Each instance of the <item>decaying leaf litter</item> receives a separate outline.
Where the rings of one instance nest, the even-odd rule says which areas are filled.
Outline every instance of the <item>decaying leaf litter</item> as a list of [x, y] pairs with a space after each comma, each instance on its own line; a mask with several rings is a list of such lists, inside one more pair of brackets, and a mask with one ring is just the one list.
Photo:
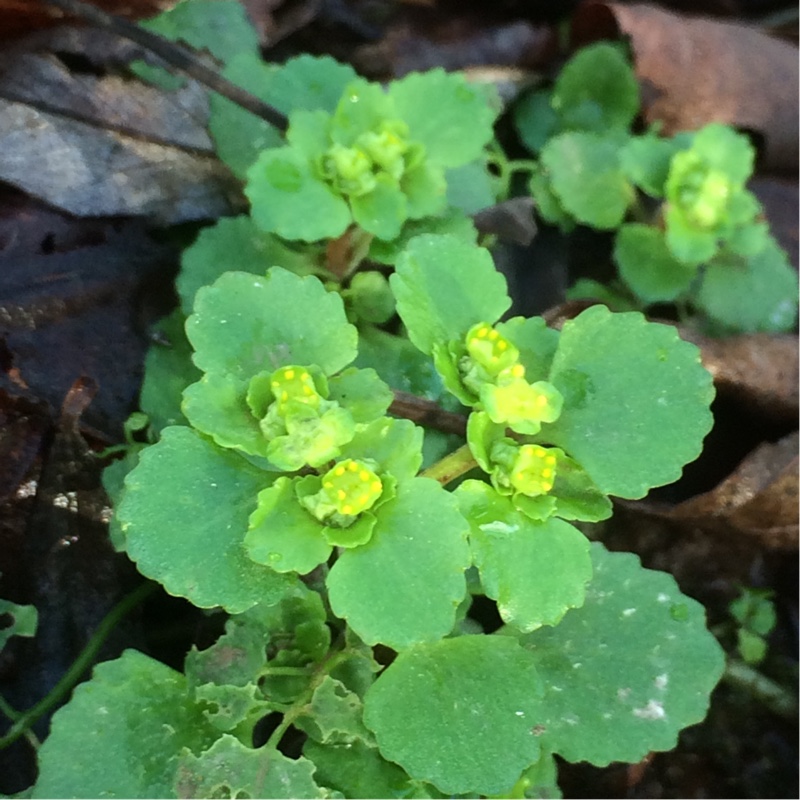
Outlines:
[[[169, 308], [169, 283], [176, 269], [178, 248], [193, 236], [190, 226], [242, 208], [237, 182], [212, 156], [203, 88], [190, 81], [174, 94], [131, 80], [124, 65], [139, 54], [127, 41], [52, 13], [46, 3], [0, 0], [0, 35], [5, 36], [0, 68], [0, 325], [0, 481], [4, 503], [0, 521], [0, 596], [54, 610], [43, 614], [37, 640], [15, 639], [0, 658], [0, 675], [9, 703], [26, 709], [47, 693], [87, 640], [94, 626], [131, 585], [130, 568], [104, 544], [102, 496], [93, 451], [120, 441], [123, 420], [135, 407], [142, 360], [156, 319]], [[567, 53], [559, 46], [558, 23], [571, 18], [575, 43], [628, 35], [645, 101], [644, 119], [674, 131], [720, 120], [750, 132], [759, 147], [758, 191], [780, 243], [797, 259], [797, 48], [768, 29], [786, 7], [709, 2], [703, 10], [716, 15], [700, 21], [668, 8], [609, 3], [543, 5], [531, 8], [401, 4], [274, 3], [245, 0], [268, 58], [279, 60], [300, 52], [329, 52], [371, 77], [385, 79], [440, 65], [498, 85], [506, 102], [555, 73]], [[673, 572], [684, 590], [707, 604], [711, 625], [721, 625], [740, 584], [774, 589], [780, 618], [765, 671], [790, 686], [796, 674], [797, 420], [797, 338], [757, 335], [697, 342], [717, 384], [716, 425], [702, 457], [679, 483], [626, 506], [597, 534], [609, 547], [639, 552], [646, 566]], [[717, 691], [708, 721], [684, 733], [680, 748], [631, 767], [565, 768], [562, 781], [566, 796], [793, 796], [795, 733], [746, 689], [722, 685]], [[498, 257], [517, 291], [516, 305], [557, 322], [573, 315], [576, 309], [558, 306], [570, 277], [609, 248], [601, 236], [579, 232], [568, 240], [542, 227], [527, 248], [501, 229]], [[100, 657], [112, 658], [127, 646], [148, 643], [164, 661], [180, 661], [181, 641], [164, 648], [152, 620], [167, 607], [181, 615], [183, 642], [208, 640], [210, 622], [176, 601], [156, 596], [139, 619], [119, 630]], [[33, 781], [32, 752], [19, 742], [1, 753], [3, 792], [19, 791]], [[104, 2], [96, 5], [137, 18], [163, 10], [170, 2]]]

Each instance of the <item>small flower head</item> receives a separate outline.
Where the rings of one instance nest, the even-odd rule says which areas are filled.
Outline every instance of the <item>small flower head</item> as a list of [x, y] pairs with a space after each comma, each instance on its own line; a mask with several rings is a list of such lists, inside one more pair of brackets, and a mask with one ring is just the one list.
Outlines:
[[383, 483], [376, 473], [362, 461], [348, 459], [337, 464], [322, 477], [322, 491], [338, 513], [344, 516], [355, 516], [371, 508], [380, 497], [383, 490]]
[[323, 160], [323, 173], [332, 183], [335, 189], [347, 196], [359, 197], [368, 194], [374, 190], [377, 184], [374, 172], [374, 165], [370, 156], [359, 147], [348, 147], [335, 143], [329, 149]]
[[[491, 376], [497, 376], [504, 370], [513, 368], [518, 365], [519, 351], [513, 344], [488, 323], [478, 323], [469, 330], [466, 336], [465, 343], [468, 355]], [[524, 376], [524, 367], [521, 372]]]
[[480, 398], [492, 421], [499, 424], [506, 424], [518, 432], [533, 435], [539, 431], [542, 422], [548, 423], [553, 422], [560, 416], [563, 405], [563, 398], [560, 392], [551, 384], [545, 381], [529, 384], [524, 378], [524, 367], [518, 364], [500, 373], [496, 384], [486, 384], [481, 388]]
[[557, 458], [548, 449], [538, 445], [528, 444], [520, 447], [516, 458], [509, 473], [509, 479], [512, 486], [523, 494], [530, 496], [545, 494], [553, 488], [555, 478]]
[[312, 375], [306, 368], [297, 366], [285, 366], [275, 371], [270, 378], [270, 388], [275, 398], [278, 413], [284, 414], [292, 402], [299, 403], [318, 409], [322, 399], [316, 388]]
[[356, 145], [366, 152], [375, 164], [397, 181], [401, 178], [406, 167], [404, 156], [409, 148], [408, 136], [409, 132], [407, 124], [400, 120], [385, 120], [376, 129], [362, 134], [357, 140]]
[[673, 158], [670, 179], [673, 200], [680, 206], [687, 219], [698, 228], [714, 229], [726, 220], [731, 194], [735, 189], [729, 177], [722, 171], [711, 167], [696, 153], [690, 150], [676, 154]]

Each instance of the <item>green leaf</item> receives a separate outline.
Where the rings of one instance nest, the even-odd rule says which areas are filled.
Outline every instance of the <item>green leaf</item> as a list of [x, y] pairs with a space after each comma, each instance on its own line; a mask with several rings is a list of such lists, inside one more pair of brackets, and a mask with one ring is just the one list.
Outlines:
[[[448, 203], [447, 193], [448, 185], [444, 172], [440, 166], [425, 160], [405, 172], [401, 180], [401, 188], [407, 200], [407, 214], [410, 219], [419, 219], [440, 214], [444, 211]], [[476, 187], [480, 187], [480, 175], [476, 175]]]
[[467, 83], [461, 74], [447, 73], [440, 68], [423, 73], [412, 73], [391, 83], [388, 94], [394, 102], [398, 115], [409, 127], [411, 140], [420, 142], [424, 145], [429, 159], [445, 167], [461, 166], [479, 157], [484, 147], [493, 138], [493, 126], [496, 115], [495, 98], [489, 98], [484, 91]]
[[698, 348], [680, 339], [674, 327], [648, 322], [637, 312], [613, 314], [602, 306], [593, 306], [563, 326], [549, 379], [563, 394], [565, 401], [561, 417], [541, 432], [548, 442], [562, 448], [585, 469], [603, 493], [630, 498], [642, 497], [649, 488], [677, 481], [683, 466], [699, 455], [703, 439], [713, 422], [709, 408], [714, 392], [711, 376], [701, 365]]
[[239, 272], [224, 273], [212, 286], [201, 289], [198, 293], [194, 312], [187, 321], [187, 334], [195, 350], [194, 362], [202, 371], [224, 373], [246, 380], [265, 370], [271, 371], [285, 365], [317, 365], [327, 374], [334, 374], [352, 361], [356, 354], [357, 331], [347, 323], [341, 298], [336, 293], [328, 293], [315, 277], [302, 278], [276, 267], [263, 278]]
[[10, 617], [10, 624], [5, 621], [0, 631], [0, 652], [11, 637], [16, 636], [31, 637], [35, 635], [38, 623], [38, 611], [34, 605], [22, 605], [0, 598], [0, 617]]
[[620, 164], [627, 178], [650, 196], [663, 199], [672, 156], [678, 151], [686, 147], [686, 143], [680, 138], [664, 139], [651, 132], [644, 135], [630, 137], [619, 151]]
[[237, 728], [241, 729], [243, 723], [252, 727], [271, 710], [271, 706], [265, 699], [258, 686], [251, 682], [244, 686], [220, 685], [212, 683], [195, 686], [194, 697], [197, 702], [208, 704], [204, 714], [214, 728], [222, 732], [230, 732]]
[[681, 209], [671, 204], [667, 204], [664, 211], [664, 218], [666, 225], [666, 240], [669, 248], [675, 257], [691, 265], [698, 265], [709, 260], [715, 256], [719, 249], [719, 236], [716, 230], [704, 230], [692, 226]]
[[137, 651], [127, 649], [120, 658], [96, 665], [91, 679], [74, 690], [71, 701], [53, 715], [50, 734], [39, 750], [39, 776], [32, 795], [37, 798], [103, 797], [133, 798], [171, 797], [177, 757], [184, 750], [201, 752], [217, 738], [218, 734], [204, 717], [201, 706], [191, 701], [183, 675]]
[[355, 223], [368, 232], [383, 240], [390, 240], [396, 238], [399, 234], [403, 224], [408, 216], [406, 197], [400, 189], [388, 176], [378, 175], [375, 189], [367, 194], [350, 197], [350, 205]]
[[347, 308], [355, 316], [355, 320], [379, 325], [389, 322], [396, 313], [395, 300], [387, 278], [380, 272], [376, 270], [370, 270], [363, 272], [358, 272], [352, 277], [349, 287], [341, 292]]
[[412, 777], [428, 781], [447, 794], [485, 795], [506, 793], [515, 784], [521, 772], [539, 758], [540, 745], [530, 728], [540, 719], [541, 683], [531, 653], [525, 651], [510, 637], [480, 635], [459, 637], [418, 645], [399, 655], [366, 694], [364, 719], [366, 724], [375, 733], [380, 750], [387, 759], [401, 765]]
[[183, 251], [181, 259], [181, 270], [176, 280], [176, 287], [181, 298], [181, 307], [187, 315], [192, 311], [197, 290], [203, 286], [212, 284], [222, 273], [232, 270], [263, 276], [269, 268], [279, 266], [301, 275], [322, 272], [319, 253], [309, 249], [293, 250], [277, 238], [258, 229], [247, 214], [236, 217], [223, 217], [213, 225], [202, 230], [193, 244]]
[[529, 190], [534, 201], [535, 207], [540, 217], [548, 223], [558, 226], [563, 233], [569, 233], [575, 226], [575, 221], [562, 203], [559, 197], [555, 192], [549, 175], [542, 167], [540, 163], [532, 169], [529, 184]]
[[393, 335], [372, 327], [360, 330], [359, 351], [355, 364], [359, 367], [373, 368], [384, 381], [394, 389], [421, 396], [433, 401], [439, 401], [444, 393], [441, 379], [428, 357], [420, 352], [407, 338]]
[[505, 279], [495, 268], [489, 252], [461, 240], [452, 235], [422, 235], [412, 240], [398, 261], [390, 282], [396, 298], [398, 312], [407, 327], [409, 338], [424, 353], [431, 354], [434, 344], [462, 338], [471, 326], [483, 320], [494, 323], [509, 307], [511, 302], [507, 294]]
[[639, 86], [632, 68], [618, 46], [605, 42], [600, 42], [584, 48], [574, 55], [562, 69], [552, 91], [551, 104], [564, 128], [602, 133], [612, 128], [628, 129], [639, 109]]
[[423, 234], [451, 234], [464, 241], [476, 244], [478, 235], [472, 220], [461, 211], [457, 209], [448, 209], [441, 216], [424, 218], [419, 220], [408, 220], [403, 227], [399, 237], [390, 242], [374, 239], [370, 245], [369, 258], [379, 263], [388, 264], [395, 264], [398, 258], [407, 248], [409, 242], [414, 238]]
[[323, 745], [309, 739], [304, 746], [304, 755], [314, 763], [317, 769], [316, 778], [320, 784], [342, 793], [345, 797], [370, 799], [378, 798], [407, 797], [410, 788], [408, 775], [398, 766], [382, 758], [378, 750], [359, 740], [343, 745]]
[[613, 229], [620, 225], [634, 197], [634, 192], [619, 163], [620, 142], [616, 137], [584, 132], [567, 132], [550, 139], [542, 150], [541, 161], [555, 193], [563, 208], [580, 222], [599, 229]]
[[514, 105], [513, 112], [514, 125], [524, 145], [534, 153], [538, 153], [547, 141], [560, 129], [560, 118], [551, 105], [552, 89], [532, 91], [526, 94]]
[[173, 41], [183, 42], [198, 50], [208, 50], [218, 61], [225, 62], [242, 52], [257, 54], [259, 46], [258, 34], [246, 14], [243, 6], [235, 0], [185, 0], [155, 17], [138, 23], [144, 28]]
[[[247, 169], [264, 149], [280, 146], [283, 142], [280, 133], [265, 120], [215, 92], [211, 92], [209, 98], [210, 111], [209, 130], [215, 142], [218, 157], [227, 165], [238, 178], [243, 179]], [[263, 101], [269, 102], [269, 85], [278, 68], [264, 63], [257, 53], [244, 52], [231, 59], [222, 72], [223, 76]]]
[[615, 240], [614, 258], [617, 264], [620, 275], [633, 292], [646, 303], [650, 303], [674, 300], [689, 289], [697, 274], [696, 267], [679, 260], [671, 252], [665, 239], [663, 231], [648, 225], [635, 223], [621, 226]]
[[151, 426], [157, 432], [168, 426], [186, 424], [186, 419], [181, 409], [182, 393], [186, 387], [200, 378], [201, 374], [194, 365], [191, 359], [192, 352], [185, 333], [185, 316], [177, 309], [157, 324], [156, 330], [165, 336], [168, 344], [154, 342], [149, 349], [145, 359], [144, 372], [139, 404], [142, 411], [148, 416]]
[[356, 423], [369, 423], [385, 414], [393, 399], [393, 393], [373, 369], [359, 369], [351, 367], [332, 377], [329, 382], [329, 399], [337, 402], [351, 413]]
[[351, 223], [352, 217], [348, 204], [313, 172], [310, 162], [301, 154], [288, 146], [263, 151], [247, 171], [245, 193], [251, 204], [251, 215], [256, 226], [266, 232], [275, 233], [284, 238], [310, 242], [340, 236]]
[[745, 629], [738, 629], [736, 633], [737, 635], [737, 648], [744, 661], [749, 664], [758, 664], [765, 658], [767, 651], [767, 642], [759, 635], [751, 632]]
[[467, 214], [473, 214], [480, 210], [493, 205], [497, 202], [498, 193], [497, 180], [489, 171], [486, 159], [481, 158], [462, 166], [448, 170], [446, 174], [446, 185], [447, 203]]
[[186, 598], [201, 608], [221, 606], [233, 614], [243, 611], [259, 602], [275, 602], [289, 585], [286, 578], [247, 559], [242, 543], [258, 491], [273, 480], [269, 474], [255, 468], [234, 452], [223, 450], [188, 428], [170, 427], [165, 429], [159, 442], [143, 451], [138, 464], [127, 476], [123, 496], [116, 513], [126, 540], [127, 551], [142, 574], [160, 582], [170, 594]]
[[358, 77], [351, 66], [339, 62], [328, 56], [313, 56], [305, 54], [287, 60], [273, 75], [265, 99], [287, 115], [296, 110], [320, 110], [333, 113], [337, 106], [346, 87]]
[[210, 436], [220, 447], [236, 449], [253, 456], [267, 457], [269, 441], [265, 437], [247, 403], [247, 383], [228, 374], [207, 373], [198, 381], [184, 390], [183, 413], [195, 429]]
[[515, 509], [509, 498], [500, 495], [487, 484], [468, 479], [455, 492], [462, 513], [470, 524], [470, 543], [486, 595], [497, 601], [499, 612], [504, 621], [523, 631], [531, 631], [543, 625], [556, 625], [570, 608], [579, 607], [583, 602], [586, 583], [592, 578], [588, 541], [582, 533], [564, 521], [552, 518], [538, 524]]
[[381, 417], [357, 431], [352, 441], [343, 448], [343, 457], [359, 460], [364, 459], [372, 460], [378, 463], [380, 472], [390, 474], [399, 481], [413, 478], [419, 471], [422, 461], [423, 430], [407, 419], [396, 419]]
[[360, 697], [345, 686], [342, 682], [327, 675], [315, 689], [310, 701], [303, 709], [303, 713], [296, 720], [294, 724], [309, 735], [314, 740], [323, 744], [338, 744], [353, 743], [360, 740], [368, 744], [374, 743], [372, 735], [364, 726], [362, 720], [363, 703]]
[[416, 478], [399, 483], [396, 496], [377, 511], [378, 522], [371, 540], [364, 546], [344, 551], [331, 569], [327, 581], [331, 608], [336, 615], [344, 618], [362, 640], [369, 644], [382, 643], [399, 650], [421, 641], [430, 641], [446, 635], [454, 626], [456, 609], [466, 593], [464, 571], [471, 562], [466, 540], [467, 524], [459, 512], [454, 498], [437, 483], [428, 479]]
[[258, 494], [258, 506], [250, 517], [250, 526], [244, 539], [244, 545], [248, 557], [257, 564], [262, 564], [280, 572], [294, 572], [306, 574], [327, 559], [332, 549], [323, 536], [323, 526], [298, 502], [293, 479], [281, 477], [275, 483]]
[[558, 345], [559, 332], [547, 326], [543, 318], [538, 316], [529, 318], [517, 317], [501, 323], [496, 326], [497, 331], [514, 345], [519, 351], [519, 361], [525, 368], [525, 379], [531, 383], [546, 379], [549, 373], [552, 360]]
[[542, 744], [570, 761], [587, 761], [602, 767], [613, 761], [639, 762], [648, 752], [673, 749], [680, 729], [701, 721], [707, 710], [710, 693], [722, 674], [725, 655], [706, 627], [704, 609], [699, 603], [681, 594], [672, 576], [642, 568], [635, 554], [610, 553], [597, 543], [592, 545], [594, 577], [587, 590], [586, 600], [582, 608], [570, 611], [556, 628], [542, 628], [520, 640], [533, 657], [546, 690], [535, 720]]
[[694, 299], [697, 305], [714, 320], [730, 330], [744, 332], [776, 332], [789, 331], [795, 326], [797, 315], [798, 277], [786, 254], [771, 237], [766, 247], [758, 254], [748, 259], [735, 256], [720, 255], [705, 269], [702, 280]]
[[183, 798], [214, 797], [315, 798], [331, 797], [330, 793], [318, 786], [314, 779], [314, 765], [305, 758], [290, 759], [275, 749], [265, 747], [254, 749], [243, 744], [233, 736], [224, 733], [209, 749], [198, 755], [188, 751], [182, 753], [178, 763], [172, 796]]

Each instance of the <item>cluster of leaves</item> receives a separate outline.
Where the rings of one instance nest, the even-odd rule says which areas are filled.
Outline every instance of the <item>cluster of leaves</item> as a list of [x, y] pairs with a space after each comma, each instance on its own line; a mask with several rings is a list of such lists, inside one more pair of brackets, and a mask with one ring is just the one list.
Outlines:
[[729, 605], [729, 612], [736, 624], [737, 649], [746, 663], [756, 665], [763, 661], [767, 653], [767, 638], [775, 627], [777, 620], [775, 608], [771, 598], [772, 593], [768, 591], [743, 587], [740, 596]]
[[715, 332], [791, 330], [797, 315], [797, 277], [783, 251], [769, 233], [758, 200], [745, 187], [754, 167], [754, 151], [747, 138], [720, 124], [710, 124], [696, 132], [663, 138], [654, 129], [638, 136], [629, 131], [639, 109], [639, 86], [622, 50], [613, 44], [601, 43], [583, 49], [566, 64], [552, 88], [531, 94], [515, 108], [515, 121], [522, 140], [538, 156], [529, 184], [543, 219], [567, 229], [579, 223], [603, 230], [616, 230], [614, 257], [626, 294], [584, 279], [573, 288], [573, 296], [600, 297], [616, 307], [631, 307], [631, 296], [637, 305], [671, 302], [703, 314]]
[[[537, 318], [500, 320], [512, 305], [503, 279], [465, 214], [479, 195], [452, 191], [459, 168], [483, 177], [495, 108], [485, 94], [442, 72], [411, 76], [382, 90], [327, 58], [300, 57], [281, 67], [259, 63], [253, 49], [217, 52], [227, 75], [289, 115], [286, 143], [250, 114], [212, 97], [212, 126], [222, 157], [244, 181], [253, 212], [206, 228], [184, 255], [178, 285], [182, 307], [162, 323], [173, 344], [150, 353], [140, 404], [150, 421], [149, 446], [134, 446], [106, 472], [105, 483], [117, 502], [111, 537], [145, 575], [201, 608], [227, 611], [226, 633], [209, 649], [188, 653], [182, 674], [134, 650], [101, 665], [54, 717], [32, 796], [227, 797], [558, 796], [555, 756], [602, 765], [673, 747], [680, 729], [701, 719], [723, 667], [723, 652], [705, 626], [704, 609], [679, 591], [671, 576], [643, 569], [634, 555], [609, 552], [573, 525], [610, 516], [611, 496], [634, 498], [678, 478], [711, 427], [712, 382], [695, 349], [671, 327], [647, 322], [641, 313], [591, 307], [556, 331]], [[388, 413], [398, 388], [469, 413], [466, 444]], [[203, 15], [234, 3], [189, 0], [170, 14], [190, 14], [191, 42], [203, 47]], [[498, 629], [475, 612], [489, 598], [503, 621]], [[168, 16], [153, 27], [185, 39], [186, 19], [177, 31]], [[344, 239], [349, 256], [334, 269], [329, 257]], [[398, 313], [403, 335], [378, 327]]]

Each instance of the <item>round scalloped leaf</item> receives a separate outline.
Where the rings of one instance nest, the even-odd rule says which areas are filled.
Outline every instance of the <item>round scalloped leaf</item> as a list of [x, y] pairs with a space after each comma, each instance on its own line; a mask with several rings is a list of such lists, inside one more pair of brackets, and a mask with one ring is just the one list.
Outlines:
[[327, 374], [334, 374], [352, 361], [356, 356], [357, 330], [347, 322], [342, 301], [338, 294], [327, 292], [320, 281], [311, 276], [302, 278], [281, 268], [273, 268], [263, 278], [240, 272], [224, 273], [211, 287], [205, 287], [198, 292], [194, 312], [187, 320], [187, 335], [195, 349], [194, 362], [202, 371], [228, 373], [244, 381], [265, 370], [273, 370], [286, 365], [317, 365]]
[[263, 276], [270, 267], [280, 266], [297, 274], [310, 274], [320, 269], [316, 252], [307, 248], [301, 251], [291, 249], [277, 238], [258, 229], [247, 214], [237, 217], [220, 218], [215, 224], [202, 230], [193, 244], [184, 251], [181, 258], [181, 270], [176, 279], [176, 287], [181, 299], [181, 306], [187, 315], [192, 311], [196, 292], [201, 286], [210, 285], [224, 272], [234, 270]]
[[[0, 631], [0, 652], [12, 636], [31, 637], [35, 635], [38, 623], [38, 611], [35, 606], [18, 604], [4, 599], [0, 599], [0, 617], [4, 617], [4, 626]], [[10, 618], [10, 623], [6, 622]]]
[[498, 198], [499, 183], [497, 178], [490, 173], [485, 156], [462, 166], [448, 170], [445, 174], [446, 184], [446, 199], [448, 205], [461, 211], [465, 214], [472, 214], [495, 204]]
[[218, 61], [227, 62], [241, 52], [258, 53], [259, 38], [242, 5], [234, 0], [190, 0], [178, 4], [155, 17], [138, 23], [144, 28], [170, 40], [183, 42], [198, 50], [208, 50]]
[[390, 240], [396, 238], [399, 234], [408, 214], [406, 197], [397, 185], [389, 178], [378, 175], [375, 190], [360, 196], [354, 196], [350, 198], [350, 205], [354, 222], [366, 231], [383, 240]]
[[682, 136], [670, 139], [664, 139], [650, 132], [644, 135], [631, 137], [619, 151], [620, 164], [628, 179], [653, 198], [663, 198], [672, 157], [678, 151], [685, 148], [688, 144]]
[[185, 317], [178, 308], [155, 326], [158, 331], [167, 337], [168, 346], [156, 341], [151, 345], [146, 356], [139, 404], [141, 409], [148, 417], [150, 424], [155, 431], [159, 431], [168, 426], [186, 424], [186, 419], [181, 409], [183, 390], [201, 377], [201, 373], [194, 365], [191, 358], [192, 352], [185, 333]]
[[76, 688], [69, 703], [54, 714], [50, 733], [38, 752], [39, 776], [32, 795], [36, 798], [81, 797], [171, 797], [177, 758], [184, 749], [199, 752], [210, 746], [219, 734], [205, 718], [201, 706], [191, 701], [184, 675], [135, 650], [126, 650], [120, 658], [96, 665], [91, 679]]
[[161, 583], [169, 594], [186, 598], [201, 608], [221, 606], [231, 613], [239, 613], [258, 603], [275, 603], [291, 583], [290, 579], [251, 561], [246, 555], [242, 544], [258, 492], [273, 480], [269, 474], [255, 468], [233, 451], [223, 450], [188, 428], [170, 427], [165, 429], [159, 442], [143, 451], [138, 464], [126, 477], [124, 492], [116, 513], [126, 540], [126, 549], [141, 573]]
[[374, 369], [358, 369], [350, 367], [329, 380], [329, 399], [337, 402], [351, 413], [356, 423], [368, 423], [385, 414], [393, 399], [393, 392], [379, 377]]
[[499, 613], [504, 621], [523, 631], [531, 631], [543, 625], [556, 625], [570, 608], [580, 607], [584, 600], [585, 587], [592, 574], [589, 552], [589, 542], [583, 534], [567, 522], [554, 518], [537, 523], [515, 509], [509, 498], [500, 495], [488, 484], [468, 479], [455, 492], [460, 508], [470, 525], [470, 542], [485, 594], [497, 601]]
[[484, 147], [493, 138], [493, 126], [497, 113], [495, 98], [481, 88], [468, 84], [462, 75], [435, 69], [424, 73], [412, 73], [390, 84], [389, 95], [394, 102], [398, 115], [409, 127], [411, 140], [420, 142], [425, 146], [428, 159], [447, 167], [456, 167], [474, 160], [480, 156]]
[[668, 247], [663, 231], [649, 225], [635, 223], [621, 226], [615, 240], [614, 257], [621, 277], [634, 293], [646, 303], [672, 301], [689, 289], [697, 274], [697, 268], [676, 258]]
[[416, 478], [398, 484], [396, 497], [380, 507], [376, 514], [378, 521], [371, 540], [363, 546], [343, 552], [331, 569], [327, 579], [331, 608], [337, 616], [345, 618], [356, 634], [368, 644], [382, 643], [398, 651], [419, 642], [438, 639], [450, 632], [455, 624], [456, 610], [466, 593], [465, 571], [470, 564], [470, 555], [466, 540], [467, 524], [457, 507], [456, 500], [437, 483], [428, 479]]
[[352, 441], [343, 448], [342, 458], [349, 458], [359, 460], [366, 459], [378, 462], [380, 473], [389, 473], [399, 481], [412, 478], [419, 472], [422, 462], [423, 429], [406, 419], [397, 419], [382, 417], [357, 431]]
[[547, 89], [528, 92], [519, 99], [513, 106], [513, 121], [521, 140], [526, 147], [534, 153], [538, 153], [544, 145], [558, 130], [560, 126], [560, 120], [553, 108], [551, 102], [552, 91]]
[[341, 793], [348, 798], [363, 798], [367, 800], [374, 798], [415, 797], [425, 796], [410, 793], [410, 780], [407, 774], [397, 765], [385, 760], [376, 748], [370, 747], [360, 740], [340, 745], [322, 745], [309, 739], [304, 746], [303, 754], [314, 763], [317, 769], [316, 778], [319, 783]]
[[560, 73], [552, 91], [551, 104], [564, 128], [602, 132], [612, 128], [628, 128], [639, 110], [639, 85], [633, 70], [618, 46], [607, 42], [600, 42], [582, 49], [569, 60]]
[[341, 236], [352, 221], [350, 209], [344, 199], [316, 176], [307, 158], [289, 146], [264, 150], [247, 171], [247, 181], [244, 191], [251, 204], [251, 215], [255, 225], [264, 231], [277, 234], [286, 239], [310, 242]]
[[570, 761], [587, 761], [602, 767], [613, 761], [638, 762], [651, 751], [671, 750], [676, 745], [679, 730], [704, 719], [711, 691], [721, 677], [725, 662], [724, 653], [706, 626], [704, 607], [682, 594], [669, 574], [643, 569], [637, 556], [627, 553], [610, 553], [598, 543], [592, 545], [593, 576], [582, 608], [570, 611], [556, 628], [542, 628], [520, 639], [534, 659], [546, 688], [537, 718], [542, 744]]
[[523, 770], [539, 759], [540, 744], [532, 729], [541, 716], [539, 698], [542, 688], [533, 657], [511, 637], [474, 635], [454, 638], [418, 645], [399, 655], [368, 691], [365, 699], [364, 722], [375, 734], [381, 751], [386, 758], [399, 764], [413, 777], [430, 782], [446, 794], [491, 795], [507, 796]]
[[370, 245], [369, 259], [384, 264], [395, 264], [399, 256], [406, 250], [408, 242], [412, 239], [423, 234], [451, 234], [464, 241], [477, 243], [477, 231], [471, 218], [466, 216], [459, 209], [449, 208], [440, 216], [407, 221], [403, 227], [399, 237], [390, 242], [374, 239]]
[[265, 565], [280, 572], [294, 572], [305, 575], [327, 559], [332, 549], [323, 536], [323, 526], [302, 507], [297, 497], [293, 480], [283, 477], [258, 494], [258, 505], [250, 517], [250, 526], [244, 539], [244, 544], [248, 557], [257, 563]]
[[287, 114], [295, 110], [322, 110], [333, 114], [347, 85], [359, 78], [352, 67], [341, 63], [328, 56], [313, 56], [304, 54], [288, 60], [273, 74], [264, 98], [268, 102]]
[[798, 278], [785, 253], [771, 237], [769, 242], [760, 253], [748, 259], [720, 256], [706, 268], [699, 288], [693, 301], [714, 320], [730, 330], [745, 332], [778, 332], [792, 330], [797, 318]]
[[481, 321], [495, 322], [510, 306], [505, 278], [497, 271], [488, 250], [475, 246], [452, 235], [427, 234], [412, 239], [398, 260], [390, 282], [397, 301], [397, 310], [408, 330], [409, 339], [424, 353], [431, 354], [434, 344], [463, 338], [471, 326]]
[[212, 437], [216, 443], [222, 447], [236, 449], [251, 455], [267, 457], [268, 442], [246, 401], [247, 383], [229, 374], [206, 373], [201, 379], [184, 389], [182, 411], [192, 426], [199, 431]]
[[627, 498], [642, 498], [650, 488], [678, 480], [683, 466], [698, 457], [713, 420], [709, 407], [715, 393], [711, 377], [701, 364], [698, 348], [681, 340], [674, 327], [649, 322], [638, 312], [613, 314], [603, 306], [593, 306], [563, 326], [549, 379], [566, 399], [560, 419], [544, 428], [542, 438], [562, 448], [586, 470], [601, 492]]
[[558, 344], [559, 332], [548, 326], [543, 318], [537, 316], [528, 318], [516, 317], [497, 325], [496, 329], [518, 349], [520, 354], [519, 361], [525, 368], [525, 379], [530, 383], [546, 379]]
[[564, 209], [578, 221], [599, 229], [614, 229], [620, 225], [635, 195], [619, 163], [620, 140], [612, 136], [577, 131], [560, 134], [548, 141], [541, 153], [541, 162], [546, 171], [553, 190]]
[[[209, 97], [210, 112], [209, 129], [215, 142], [217, 155], [232, 171], [239, 178], [244, 178], [247, 169], [263, 150], [283, 144], [280, 133], [265, 120], [215, 92], [210, 92]], [[265, 102], [269, 102], [269, 84], [279, 67], [266, 64], [257, 53], [243, 52], [231, 59], [221, 73], [224, 77]]]
[[152, 796], [175, 796], [181, 798], [216, 797], [303, 798], [326, 798], [331, 796], [329, 791], [317, 785], [314, 779], [314, 764], [305, 758], [288, 758], [275, 749], [248, 747], [233, 736], [224, 733], [211, 747], [198, 755], [186, 750], [182, 753], [178, 762], [174, 784], [169, 794]]

